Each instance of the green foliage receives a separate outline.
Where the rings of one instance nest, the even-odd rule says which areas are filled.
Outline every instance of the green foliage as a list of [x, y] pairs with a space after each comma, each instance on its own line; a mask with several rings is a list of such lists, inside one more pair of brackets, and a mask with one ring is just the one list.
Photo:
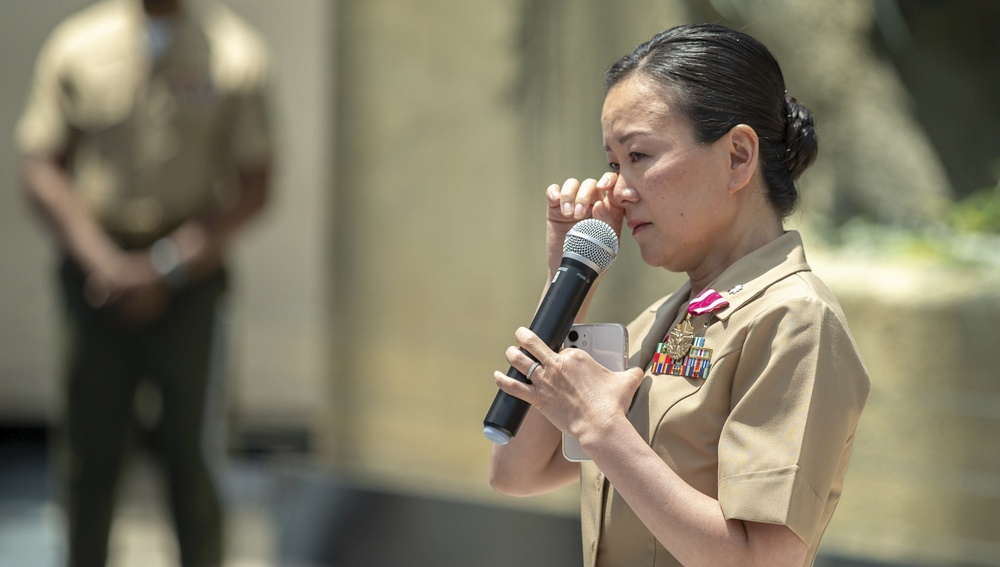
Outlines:
[[957, 231], [969, 233], [979, 233], [1000, 234], [1000, 183], [995, 187], [982, 189], [957, 202], [950, 207], [947, 216], [947, 223]]
[[849, 252], [855, 256], [877, 261], [892, 260], [935, 265], [994, 270], [1000, 269], [1000, 183], [995, 187], [984, 188], [950, 205], [944, 212], [939, 222], [908, 226], [881, 223], [861, 217], [854, 218], [837, 228], [821, 230], [818, 236], [830, 246]]

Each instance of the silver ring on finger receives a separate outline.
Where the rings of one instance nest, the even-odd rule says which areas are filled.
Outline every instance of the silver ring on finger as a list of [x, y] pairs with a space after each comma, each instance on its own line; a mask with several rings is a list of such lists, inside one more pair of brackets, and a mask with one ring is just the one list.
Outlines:
[[538, 369], [541, 365], [538, 361], [534, 362], [525, 375], [527, 381], [530, 382], [532, 374]]

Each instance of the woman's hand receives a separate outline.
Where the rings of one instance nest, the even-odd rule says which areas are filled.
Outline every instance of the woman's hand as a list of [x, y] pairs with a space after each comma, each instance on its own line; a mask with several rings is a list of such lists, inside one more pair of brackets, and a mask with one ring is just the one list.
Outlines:
[[[509, 394], [526, 401], [539, 411], [558, 429], [576, 438], [589, 428], [600, 427], [614, 417], [625, 414], [643, 377], [642, 370], [634, 368], [621, 372], [610, 371], [579, 349], [565, 349], [558, 353], [553, 351], [529, 329], [522, 327], [515, 332], [517, 343], [541, 363], [531, 374], [531, 385], [510, 378], [498, 371], [494, 375], [499, 388]], [[516, 347], [507, 348], [506, 357], [509, 363], [526, 375], [535, 362]]]
[[[579, 477], [579, 464], [567, 461], [561, 453], [561, 430], [571, 435], [588, 427], [588, 423], [607, 413], [624, 415], [643, 376], [632, 371], [615, 374], [578, 349], [568, 349], [560, 354], [554, 353], [530, 330], [522, 328], [517, 331], [518, 343], [539, 360], [548, 361], [548, 369], [533, 374], [534, 384], [527, 385], [496, 372], [495, 380], [500, 389], [532, 404], [517, 435], [506, 445], [493, 445], [490, 467], [490, 483], [498, 492], [522, 496], [544, 493], [576, 481]], [[599, 179], [567, 180], [562, 186], [553, 184], [546, 191], [548, 203], [546, 241], [549, 278], [542, 292], [543, 299], [561, 262], [566, 234], [579, 220], [596, 218], [608, 223], [619, 235], [625, 212], [612, 206], [608, 195], [619, 177], [610, 171]], [[511, 365], [526, 373], [534, 361], [514, 346], [505, 353]], [[587, 310], [588, 298], [577, 313], [581, 321]]]
[[546, 193], [548, 203], [546, 241], [550, 274], [554, 274], [561, 261], [563, 244], [567, 233], [579, 221], [588, 218], [596, 218], [609, 224], [620, 237], [624, 214], [623, 210], [612, 205], [609, 195], [616, 183], [619, 176], [614, 172], [607, 172], [598, 180], [588, 178], [581, 182], [576, 179], [568, 179], [561, 185], [553, 184], [548, 187]]

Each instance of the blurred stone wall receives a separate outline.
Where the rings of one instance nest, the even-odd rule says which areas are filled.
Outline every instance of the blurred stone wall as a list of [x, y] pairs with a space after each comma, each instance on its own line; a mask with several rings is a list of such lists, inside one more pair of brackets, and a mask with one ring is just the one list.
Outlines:
[[872, 391], [859, 428], [843, 498], [824, 541], [827, 549], [909, 565], [1000, 565], [1000, 394], [1000, 290], [1000, 271], [839, 252], [832, 255], [821, 253], [813, 257], [814, 270], [830, 284], [840, 298], [872, 378]]
[[41, 8], [31, 1], [4, 5], [4, 18], [0, 19], [0, 49], [4, 64], [4, 80], [0, 81], [0, 164], [0, 261], [0, 320], [3, 324], [0, 328], [0, 414], [8, 421], [22, 420], [45, 422], [57, 392], [57, 384], [53, 376], [57, 362], [53, 352], [56, 335], [53, 323], [58, 315], [53, 297], [55, 287], [51, 282], [56, 270], [48, 245], [22, 196], [17, 176], [17, 164], [13, 139], [14, 127], [22, 110], [37, 53], [45, 36], [60, 18], [87, 3], [82, 0], [57, 6], [47, 2]]

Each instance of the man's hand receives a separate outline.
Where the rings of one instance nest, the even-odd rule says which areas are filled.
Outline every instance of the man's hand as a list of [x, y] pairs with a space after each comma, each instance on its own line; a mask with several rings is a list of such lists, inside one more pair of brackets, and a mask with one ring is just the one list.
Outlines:
[[155, 270], [147, 252], [143, 251], [121, 252], [106, 266], [94, 271], [88, 276], [85, 287], [85, 297], [91, 306], [109, 312], [121, 324], [127, 326], [140, 326], [150, 323], [160, 316], [169, 303], [172, 293]]

